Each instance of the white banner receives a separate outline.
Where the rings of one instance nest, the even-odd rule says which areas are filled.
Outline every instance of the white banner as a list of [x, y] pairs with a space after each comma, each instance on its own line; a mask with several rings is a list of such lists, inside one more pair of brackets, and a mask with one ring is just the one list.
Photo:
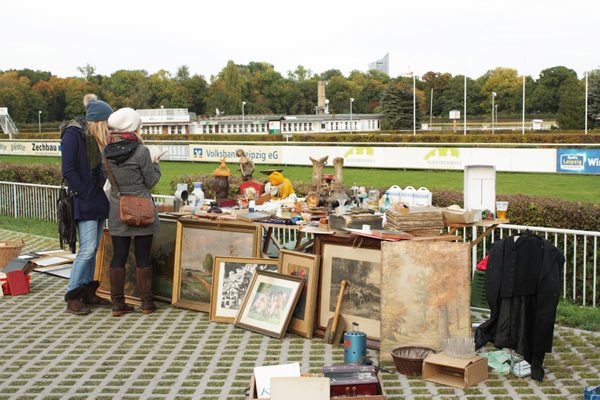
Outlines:
[[[344, 157], [344, 166], [369, 168], [463, 170], [465, 165], [495, 165], [497, 171], [512, 172], [557, 172], [557, 149], [519, 148], [442, 147], [400, 147], [352, 146], [296, 146], [292, 145], [196, 144], [162, 144], [158, 142], [150, 142], [152, 146], [157, 146], [163, 151], [167, 151], [162, 160], [182, 161], [218, 162], [224, 156], [228, 162], [237, 161], [236, 150], [240, 148], [257, 164], [312, 165], [308, 157], [318, 158], [329, 155], [329, 166], [335, 157]], [[25, 155], [60, 156], [60, 141], [0, 141], [0, 155]]]
[[190, 160], [195, 161], [200, 161], [213, 162], [218, 161], [224, 157], [229, 161], [240, 159], [236, 154], [237, 149], [243, 149], [246, 155], [256, 164], [276, 164], [285, 163], [282, 157], [282, 146], [270, 145], [259, 146], [255, 145], [243, 145], [245, 144], [229, 145], [197, 144], [190, 144], [189, 147]]

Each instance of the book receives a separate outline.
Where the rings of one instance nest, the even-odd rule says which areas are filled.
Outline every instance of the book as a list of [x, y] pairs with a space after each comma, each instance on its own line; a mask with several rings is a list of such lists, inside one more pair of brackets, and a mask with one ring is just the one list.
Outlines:
[[6, 273], [8, 283], [10, 290], [12, 296], [27, 294], [29, 293], [29, 286], [27, 282], [24, 274], [22, 270], [17, 270]]
[[270, 398], [271, 396], [271, 378], [276, 377], [300, 377], [300, 366], [298, 362], [287, 364], [264, 366], [254, 367], [254, 374], [256, 385], [257, 395], [259, 399]]
[[253, 222], [251, 221], [258, 221], [264, 219], [270, 218], [271, 216], [270, 214], [262, 212], [247, 212], [249, 213], [245, 213], [236, 215], [236, 218], [241, 220]]

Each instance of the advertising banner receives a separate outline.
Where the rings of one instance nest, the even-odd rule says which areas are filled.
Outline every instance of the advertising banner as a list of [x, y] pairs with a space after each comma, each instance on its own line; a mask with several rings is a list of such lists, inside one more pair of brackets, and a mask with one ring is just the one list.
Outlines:
[[595, 174], [600, 174], [600, 149], [558, 149], [556, 163], [556, 172], [574, 173]]
[[148, 145], [148, 147], [158, 147], [161, 153], [167, 151], [161, 158], [161, 160], [176, 161], [190, 161], [190, 156], [189, 145], [170, 145], [155, 144], [151, 145]]
[[246, 155], [256, 164], [279, 164], [285, 162], [282, 158], [282, 146], [267, 145], [263, 146], [238, 144], [239, 145], [199, 144], [189, 144], [190, 161], [196, 161], [217, 162], [224, 157], [230, 162], [239, 158], [236, 154], [237, 149], [243, 149]]
[[21, 141], [2, 141], [0, 144], [0, 155], [11, 155], [56, 156], [61, 156], [61, 145], [60, 141], [37, 141], [33, 142]]

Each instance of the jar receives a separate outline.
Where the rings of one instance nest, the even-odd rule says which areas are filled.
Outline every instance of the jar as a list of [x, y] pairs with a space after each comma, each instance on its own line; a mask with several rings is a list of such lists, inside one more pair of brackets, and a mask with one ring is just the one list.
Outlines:
[[375, 189], [368, 191], [368, 208], [377, 211], [379, 210], [379, 191]]

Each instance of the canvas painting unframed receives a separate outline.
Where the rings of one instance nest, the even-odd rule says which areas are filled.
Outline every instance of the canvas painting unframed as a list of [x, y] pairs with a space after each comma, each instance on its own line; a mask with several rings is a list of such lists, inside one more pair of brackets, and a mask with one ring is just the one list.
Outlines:
[[381, 337], [380, 360], [391, 360], [391, 350], [401, 346], [422, 346], [441, 351], [443, 339], [450, 336], [471, 336], [470, 303], [470, 248], [468, 243], [431, 242], [401, 241], [382, 243], [382, 260]]

